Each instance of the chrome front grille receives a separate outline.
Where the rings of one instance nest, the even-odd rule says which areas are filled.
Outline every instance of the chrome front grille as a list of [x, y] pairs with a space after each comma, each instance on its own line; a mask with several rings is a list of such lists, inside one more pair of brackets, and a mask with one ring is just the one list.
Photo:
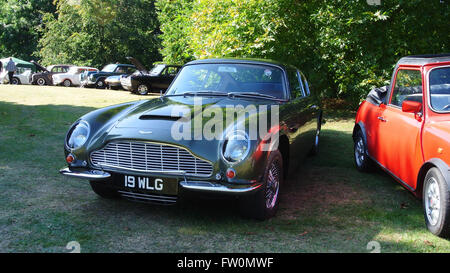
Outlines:
[[207, 177], [212, 175], [213, 168], [210, 162], [197, 158], [185, 149], [173, 146], [157, 143], [139, 142], [110, 142], [103, 148], [91, 153], [90, 158], [93, 165], [105, 169], [121, 169], [148, 172], [154, 172], [178, 174], [185, 174], [191, 176], [198, 176]]
[[139, 193], [128, 191], [118, 191], [118, 192], [122, 197], [133, 201], [142, 202], [158, 203], [163, 204], [173, 204], [177, 202], [177, 197], [175, 196], [169, 196], [159, 195], [147, 194]]

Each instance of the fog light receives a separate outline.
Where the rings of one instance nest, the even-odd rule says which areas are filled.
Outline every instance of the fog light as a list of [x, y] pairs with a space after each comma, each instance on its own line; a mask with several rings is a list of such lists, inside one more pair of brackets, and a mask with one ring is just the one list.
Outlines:
[[70, 164], [71, 163], [75, 160], [75, 157], [71, 154], [69, 154], [66, 158], [66, 162]]
[[236, 174], [234, 170], [230, 168], [229, 168], [226, 173], [226, 176], [230, 179], [234, 178]]

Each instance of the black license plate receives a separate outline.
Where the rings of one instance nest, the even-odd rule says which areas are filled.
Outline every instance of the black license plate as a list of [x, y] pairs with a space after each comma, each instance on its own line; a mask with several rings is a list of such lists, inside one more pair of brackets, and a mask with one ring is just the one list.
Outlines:
[[169, 195], [178, 195], [178, 179], [174, 178], [146, 177], [142, 176], [126, 175], [122, 175], [121, 178], [122, 186], [126, 189], [130, 189], [148, 192]]

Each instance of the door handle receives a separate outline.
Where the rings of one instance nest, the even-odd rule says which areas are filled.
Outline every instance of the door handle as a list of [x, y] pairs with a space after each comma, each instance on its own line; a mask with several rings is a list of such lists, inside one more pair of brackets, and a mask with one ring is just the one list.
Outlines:
[[376, 117], [381, 121], [383, 122], [387, 122], [388, 121], [381, 116]]

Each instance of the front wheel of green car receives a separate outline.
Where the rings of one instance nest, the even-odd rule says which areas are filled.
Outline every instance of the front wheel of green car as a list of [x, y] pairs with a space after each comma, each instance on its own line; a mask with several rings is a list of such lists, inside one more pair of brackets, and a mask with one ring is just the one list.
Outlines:
[[95, 193], [101, 197], [109, 199], [113, 199], [117, 197], [118, 197], [118, 195], [117, 191], [105, 185], [101, 182], [97, 181], [90, 181], [90, 184], [92, 189]]
[[263, 180], [263, 184], [257, 192], [250, 195], [241, 197], [240, 200], [240, 209], [243, 216], [260, 220], [265, 220], [273, 217], [276, 213], [279, 203], [280, 187], [283, 181], [283, 161], [281, 153], [278, 150], [271, 153], [266, 166]]
[[437, 168], [433, 167], [427, 173], [424, 181], [423, 190], [423, 206], [426, 225], [430, 232], [437, 236], [447, 238], [450, 236], [450, 195], [447, 184], [442, 174]]

